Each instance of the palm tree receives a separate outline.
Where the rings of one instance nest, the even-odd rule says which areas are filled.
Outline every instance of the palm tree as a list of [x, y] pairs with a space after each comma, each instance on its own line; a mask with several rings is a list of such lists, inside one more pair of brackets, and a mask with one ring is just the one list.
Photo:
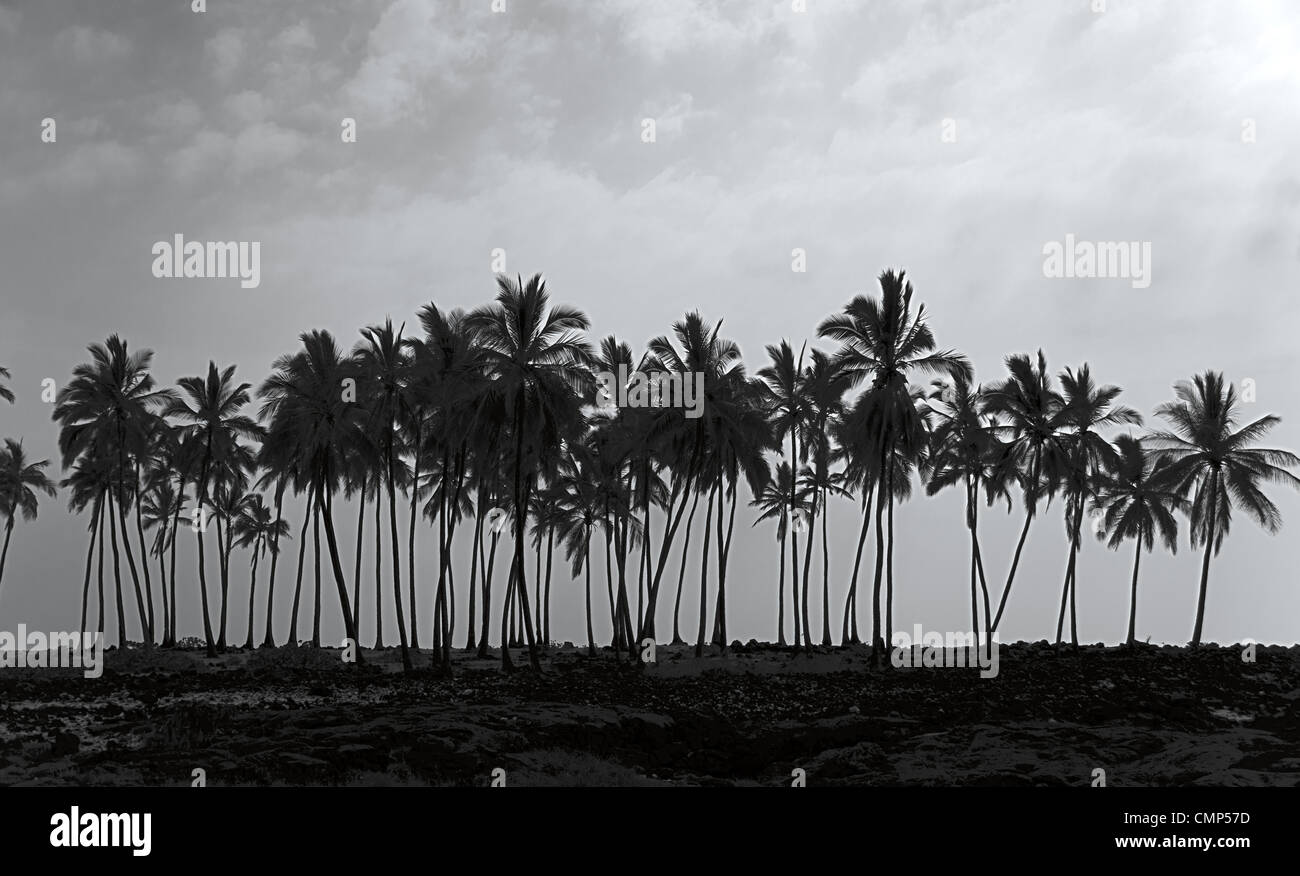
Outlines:
[[195, 531], [198, 549], [199, 584], [208, 657], [216, 657], [208, 599], [205, 559], [205, 535], [207, 519], [204, 508], [209, 499], [209, 488], [217, 474], [237, 468], [247, 460], [248, 449], [239, 443], [239, 438], [258, 439], [264, 433], [255, 421], [239, 412], [250, 402], [249, 383], [234, 384], [235, 365], [220, 371], [211, 360], [206, 377], [183, 377], [178, 382], [182, 395], [171, 399], [163, 414], [178, 421], [187, 450], [187, 469], [195, 473], [196, 492]]
[[[16, 400], [12, 391], [2, 383], [0, 383], [0, 398], [5, 400], [12, 404]], [[7, 368], [0, 367], [0, 378], [6, 380], [11, 379], [11, 374]]]
[[[396, 491], [398, 484], [397, 442], [400, 428], [412, 420], [413, 410], [408, 392], [413, 357], [402, 338], [404, 325], [394, 332], [391, 319], [386, 319], [383, 326], [370, 326], [361, 331], [364, 341], [354, 348], [354, 356], [363, 379], [370, 390], [367, 399], [368, 432], [375, 437], [374, 443], [381, 456], [377, 461], [382, 464], [382, 479], [387, 488], [394, 594], [403, 666], [408, 672], [412, 667], [407, 640], [401, 594], [400, 558], [396, 504]], [[382, 607], [380, 603], [379, 581], [376, 580], [377, 641], [382, 643]]]
[[1251, 447], [1281, 419], [1269, 414], [1238, 429], [1238, 400], [1233, 386], [1225, 382], [1222, 373], [1207, 371], [1173, 387], [1177, 400], [1159, 405], [1155, 414], [1171, 424], [1171, 429], [1152, 434], [1149, 445], [1169, 461], [1160, 482], [1172, 486], [1181, 496], [1191, 493], [1190, 530], [1192, 547], [1203, 546], [1202, 568], [1192, 646], [1201, 644], [1211, 553], [1217, 554], [1230, 527], [1233, 508], [1241, 508], [1271, 535], [1281, 528], [1281, 515], [1275, 504], [1260, 489], [1268, 481], [1300, 488], [1300, 480], [1286, 469], [1300, 465], [1300, 458], [1288, 451]]
[[9, 546], [16, 518], [20, 513], [26, 520], [34, 520], [38, 513], [39, 499], [38, 492], [53, 497], [56, 493], [56, 488], [44, 471], [51, 461], [29, 462], [21, 442], [7, 437], [0, 452], [0, 513], [6, 517], [4, 542], [0, 554], [0, 586], [3, 586], [3, 575]]
[[1075, 584], [1077, 580], [1077, 558], [1081, 543], [1082, 522], [1085, 506], [1094, 494], [1102, 473], [1118, 464], [1116, 449], [1096, 430], [1117, 425], [1141, 425], [1141, 415], [1131, 408], [1114, 403], [1122, 391], [1118, 386], [1097, 387], [1086, 362], [1076, 373], [1067, 367], [1059, 376], [1063, 392], [1063, 405], [1060, 416], [1062, 442], [1067, 466], [1064, 476], [1065, 511], [1070, 541], [1070, 550], [1057, 627], [1057, 645], [1061, 643], [1067, 599], [1070, 607], [1072, 645], [1077, 647], [1077, 618], [1075, 604]]
[[[830, 494], [844, 495], [841, 475], [830, 473], [830, 465], [835, 454], [831, 441], [832, 433], [831, 425], [843, 414], [842, 398], [850, 385], [850, 380], [830, 357], [815, 348], [811, 353], [811, 361], [802, 378], [800, 388], [809, 408], [807, 444], [813, 463], [804, 469], [803, 478], [813, 497], [808, 547], [804, 571], [802, 614], [805, 630], [810, 632], [808, 625], [808, 578], [813, 534], [811, 530], [817, 515], [821, 516], [823, 556], [823, 646], [831, 646], [829, 614], [829, 553], [827, 547], [827, 507]], [[807, 635], [805, 646], [811, 648], [811, 636]]]
[[110, 463], [102, 455], [88, 455], [75, 462], [70, 473], [59, 485], [69, 490], [69, 510], [79, 514], [89, 506], [93, 508], [90, 524], [88, 528], [90, 535], [84, 579], [80, 630], [89, 631], [87, 625], [90, 573], [97, 538], [100, 545], [100, 560], [98, 578], [98, 595], [99, 615], [97, 631], [104, 632], [103, 556], [102, 538], [104, 501], [106, 492], [111, 487], [112, 475]]
[[[141, 501], [145, 529], [156, 530], [151, 552], [157, 558], [164, 601], [165, 626], [163, 646], [175, 645], [174, 611], [175, 581], [174, 549], [177, 524], [188, 498], [183, 491], [178, 492], [169, 477], [164, 476], [156, 481], [144, 494]], [[170, 598], [173, 611], [168, 613], [168, 576], [164, 563], [164, 554], [170, 551], [172, 558], [172, 566], [170, 578]]]
[[[533, 670], [541, 671], [528, 607], [524, 546], [528, 497], [537, 471], [558, 454], [562, 437], [576, 434], [582, 423], [581, 403], [594, 393], [590, 369], [592, 354], [582, 335], [590, 326], [587, 316], [567, 306], [550, 307], [544, 281], [539, 273], [526, 283], [500, 276], [496, 304], [475, 310], [468, 318], [478, 331], [484, 357], [493, 377], [488, 393], [500, 399], [513, 440], [513, 477], [515, 554], [514, 585], [518, 590]], [[504, 670], [512, 668], [508, 649], [503, 642], [502, 659]]]
[[[754, 497], [750, 504], [758, 507], [762, 512], [753, 525], [772, 519], [777, 521], [776, 538], [780, 545], [778, 596], [778, 644], [783, 646], [787, 644], [784, 633], [784, 597], [786, 541], [790, 529], [792, 480], [791, 468], [788, 462], [782, 461], [777, 467], [774, 477]], [[796, 514], [803, 509], [796, 508]]]
[[247, 633], [244, 648], [250, 650], [254, 647], [253, 635], [257, 574], [259, 557], [278, 550], [278, 539], [291, 536], [288, 522], [273, 516], [260, 493], [252, 493], [241, 503], [239, 515], [233, 522], [232, 533], [238, 547], [252, 549]]
[[1060, 435], [1063, 400], [1053, 387], [1043, 352], [1039, 349], [1035, 365], [1026, 354], [1011, 355], [1005, 360], [1009, 375], [1005, 380], [987, 388], [984, 395], [988, 413], [1000, 419], [996, 431], [1003, 440], [1005, 474], [1020, 483], [1025, 517], [1004, 588], [989, 633], [996, 630], [1004, 612], [1030, 526], [1035, 518], [1039, 501], [1045, 498], [1049, 506], [1066, 466], [1067, 457]]
[[554, 487], [554, 511], [553, 523], [571, 567], [572, 578], [583, 573], [585, 581], [584, 598], [589, 657], [596, 657], [592, 617], [590, 551], [592, 536], [595, 528], [601, 521], [599, 489], [592, 476], [592, 459], [585, 443], [570, 447], [570, 456], [560, 467]]
[[[363, 439], [364, 412], [349, 398], [348, 387], [355, 388], [359, 373], [354, 361], [344, 356], [333, 336], [327, 331], [315, 330], [299, 336], [304, 347], [296, 353], [280, 357], [273, 365], [274, 371], [258, 391], [264, 401], [260, 415], [270, 423], [267, 431], [293, 448], [293, 455], [301, 459], [313, 487], [317, 512], [323, 520], [333, 574], [340, 602], [346, 637], [359, 645], [357, 630], [344, 579], [332, 513], [332, 497], [345, 470], [344, 461]], [[357, 664], [364, 662], [359, 647], [356, 652]]]
[[970, 588], [973, 631], [978, 641], [981, 628], [978, 596], [982, 590], [985, 634], [991, 633], [990, 601], [983, 572], [978, 530], [979, 494], [984, 490], [990, 504], [1000, 495], [1005, 495], [1004, 482], [997, 476], [1002, 453], [996, 434], [996, 423], [988, 412], [983, 388], [970, 382], [963, 374], [950, 383], [940, 383], [930, 397], [929, 414], [935, 422], [930, 438], [930, 453], [922, 468], [927, 474], [927, 494], [932, 495], [947, 487], [961, 483], [965, 490], [965, 520], [971, 541]]
[[[806, 460], [806, 439], [802, 448], [801, 441], [809, 436], [812, 412], [805, 395], [803, 383], [803, 358], [806, 344], [802, 347], [797, 360], [788, 341], [783, 340], [779, 345], [767, 345], [769, 364], [758, 371], [756, 375], [765, 382], [768, 390], [768, 410], [776, 439], [781, 442], [788, 436], [790, 443], [790, 467], [797, 471], [800, 462]], [[793, 525], [798, 513], [797, 478], [792, 478], [787, 485], [789, 492], [787, 496], [790, 510], [792, 551], [792, 614], [794, 626], [793, 647], [798, 648], [801, 642], [801, 616], [799, 606], [798, 527]], [[785, 642], [782, 629], [781, 641]]]
[[890, 511], [893, 507], [893, 466], [886, 463], [899, 450], [909, 458], [916, 458], [924, 444], [922, 418], [908, 387], [909, 374], [971, 377], [973, 371], [966, 357], [951, 350], [935, 352], [935, 339], [927, 322], [923, 303], [914, 314], [911, 307], [913, 289], [904, 272], [885, 271], [879, 277], [881, 299], [857, 296], [845, 306], [842, 313], [824, 320], [818, 328], [819, 335], [841, 343], [834, 360], [853, 386], [869, 378], [870, 382], [855, 406], [852, 428], [863, 435], [868, 450], [877, 461], [876, 470], [885, 474], [878, 479], [876, 510], [877, 551], [873, 592], [873, 660], [880, 661], [885, 649], [880, 622], [880, 590], [884, 575], [884, 507], [888, 499]]
[[1187, 511], [1189, 503], [1172, 488], [1164, 476], [1170, 458], [1144, 450], [1141, 440], [1130, 435], [1121, 435], [1116, 439], [1117, 463], [1114, 469], [1102, 472], [1097, 487], [1094, 507], [1104, 513], [1102, 527], [1096, 533], [1099, 540], [1108, 539], [1108, 547], [1117, 550], [1129, 537], [1135, 541], [1135, 556], [1132, 576], [1129, 620], [1126, 645], [1134, 645], [1139, 566], [1143, 545], [1150, 553], [1157, 529], [1164, 543], [1173, 554], [1177, 548], [1177, 523], [1173, 511]]
[[152, 648], [152, 635], [126, 524], [126, 506], [141, 488], [138, 473], [132, 474], [129, 489], [126, 477], [134, 471], [127, 461], [133, 457], [137, 464], [149, 458], [151, 437], [157, 426], [156, 411], [174, 398], [169, 390], [157, 390], [149, 369], [154, 354], [148, 349], [131, 354], [125, 341], [113, 334], [104, 345], [93, 344], [88, 347], [92, 361], [74, 367], [72, 379], [60, 391], [51, 417], [61, 424], [59, 442], [64, 470], [87, 454], [107, 454], [114, 459], [113, 489], [106, 491], [106, 507], [117, 504], [116, 520], [110, 513], [110, 536], [114, 554], [114, 574], [118, 587], [119, 645], [125, 646], [124, 618], [122, 612], [116, 533], [117, 523], [121, 523], [125, 551], [132, 579], [146, 648]]

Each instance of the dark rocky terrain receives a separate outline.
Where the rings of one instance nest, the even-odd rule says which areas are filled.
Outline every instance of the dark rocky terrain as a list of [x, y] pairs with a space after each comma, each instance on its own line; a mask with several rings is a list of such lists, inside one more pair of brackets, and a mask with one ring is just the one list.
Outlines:
[[1241, 648], [1054, 649], [1045, 643], [1002, 645], [998, 677], [983, 679], [975, 669], [872, 669], [867, 649], [817, 650], [811, 656], [753, 643], [723, 656], [713, 649], [698, 661], [690, 648], [659, 647], [657, 664], [640, 670], [617, 662], [608, 649], [592, 660], [573, 646], [553, 648], [543, 657], [543, 671], [500, 672], [499, 664], [456, 651], [450, 678], [421, 671], [403, 677], [396, 649], [366, 653], [366, 666], [346, 665], [333, 649], [287, 648], [229, 653], [208, 661], [201, 650], [107, 652], [103, 678], [86, 680], [78, 670], [0, 669], [0, 785], [190, 785], [195, 768], [205, 770], [207, 785], [489, 785], [494, 768], [504, 769], [507, 785], [788, 785], [799, 768], [810, 785], [1089, 785], [1100, 767], [1108, 785], [1300, 785], [1300, 648], [1259, 647], [1253, 663], [1243, 662]]

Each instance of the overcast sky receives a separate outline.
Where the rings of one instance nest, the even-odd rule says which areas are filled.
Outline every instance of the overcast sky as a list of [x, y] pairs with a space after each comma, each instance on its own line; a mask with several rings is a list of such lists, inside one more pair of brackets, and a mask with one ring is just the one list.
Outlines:
[[[185, 2], [76, 2], [0, 2], [0, 364], [11, 370], [17, 405], [0, 405], [0, 436], [22, 437], [33, 457], [57, 459], [57, 431], [39, 394], [43, 378], [65, 381], [88, 345], [116, 332], [156, 353], [154, 373], [164, 383], [230, 362], [255, 386], [304, 329], [327, 328], [351, 345], [359, 328], [389, 316], [412, 323], [419, 305], [474, 307], [494, 295], [491, 250], [505, 249], [509, 273], [544, 273], [555, 300], [583, 308], [597, 338], [613, 332], [639, 349], [692, 308], [723, 324], [756, 371], [766, 343], [816, 341], [815, 326], [892, 266], [908, 271], [941, 345], [966, 352], [983, 381], [1000, 378], [1005, 354], [1045, 349], [1052, 372], [1086, 362], [1149, 419], [1177, 381], [1210, 367], [1258, 385], [1245, 416], [1282, 415], [1266, 446], [1300, 449], [1300, 393], [1294, 379], [1300, 262], [1300, 22], [1290, 2], [1108, 0], [1102, 13], [1088, 0], [900, 2], [721, 2], [714, 0], [511, 0], [495, 15], [490, 0], [329, 0], [275, 3], [211, 0], [199, 15]], [[1272, 538], [1239, 515], [1212, 569], [1205, 638], [1295, 642], [1300, 634], [1300, 496], [1272, 488], [1286, 525]], [[961, 491], [929, 499], [919, 494], [896, 513], [896, 626], [945, 631], [970, 627]], [[87, 521], [69, 516], [62, 496], [16, 527], [0, 596], [0, 628], [70, 629], [77, 624]], [[1035, 523], [1002, 629], [1004, 639], [1052, 637], [1067, 549], [1058, 505]], [[777, 542], [742, 508], [728, 581], [731, 636], [775, 638]], [[1200, 564], [1182, 532], [1178, 554], [1143, 559], [1138, 637], [1182, 643], [1190, 638]], [[193, 239], [261, 242], [261, 286], [243, 290], [237, 280], [155, 280], [150, 247], [177, 234]], [[1125, 632], [1132, 543], [1115, 555], [1090, 537], [1081, 556], [1078, 601], [1081, 640], [1116, 642]], [[1152, 280], [1045, 278], [1042, 248], [1071, 234], [1082, 240], [1150, 242]], [[835, 636], [856, 533], [855, 504], [831, 505], [833, 622]], [[1021, 516], [985, 511], [981, 539], [994, 600], [1004, 579]], [[201, 635], [191, 538], [180, 542], [181, 634]], [[554, 637], [584, 638], [579, 585], [556, 584]], [[248, 568], [242, 556], [232, 564], [231, 638], [242, 642]], [[277, 636], [284, 636], [293, 562], [280, 574]], [[339, 641], [343, 629], [327, 578], [325, 639]], [[433, 531], [422, 531], [419, 563], [427, 578], [435, 557]], [[682, 626], [693, 637], [697, 592], [690, 576]], [[603, 575], [596, 577], [597, 630], [607, 630]], [[345, 568], [351, 570], [351, 522], [339, 513]], [[791, 271], [792, 249], [806, 249], [807, 272]], [[343, 118], [356, 119], [356, 143], [340, 139]], [[45, 117], [57, 121], [57, 142], [41, 142]], [[644, 118], [656, 120], [656, 142], [642, 142]], [[821, 630], [819, 566], [812, 626]], [[368, 588], [363, 641], [373, 640]]]

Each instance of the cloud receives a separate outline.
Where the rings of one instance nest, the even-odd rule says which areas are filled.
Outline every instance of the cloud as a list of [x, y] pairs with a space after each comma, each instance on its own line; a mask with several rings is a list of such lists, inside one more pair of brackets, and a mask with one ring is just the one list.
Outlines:
[[53, 42], [56, 53], [71, 58], [75, 63], [89, 65], [100, 64], [119, 60], [131, 55], [131, 44], [129, 40], [115, 33], [79, 25], [64, 29], [55, 35]]
[[219, 83], [228, 82], [242, 63], [245, 55], [245, 42], [239, 32], [229, 27], [219, 32], [205, 43], [204, 52], [212, 74]]

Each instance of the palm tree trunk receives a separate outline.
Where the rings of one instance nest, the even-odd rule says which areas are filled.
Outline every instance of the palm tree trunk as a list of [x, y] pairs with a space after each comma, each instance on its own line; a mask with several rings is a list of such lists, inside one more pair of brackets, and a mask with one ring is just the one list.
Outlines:
[[6, 521], [4, 545], [0, 553], [0, 585], [2, 585], [4, 568], [11, 535], [13, 529], [14, 519], [13, 515], [17, 512], [17, 508], [13, 508]]
[[888, 458], [888, 435], [882, 442], [878, 480], [878, 493], [876, 507], [876, 540], [877, 544], [873, 590], [873, 611], [872, 656], [873, 663], [879, 666], [883, 658], [885, 644], [881, 637], [881, 587], [883, 578], [885, 553], [883, 512], [886, 501], [887, 480], [885, 469]]
[[[392, 549], [393, 587], [396, 618], [399, 634], [399, 641], [404, 671], [410, 671], [413, 667], [406, 631], [406, 625], [401, 593], [399, 544], [392, 440], [390, 431], [388, 457], [389, 472], [388, 479], [388, 495], [391, 549]], [[376, 542], [376, 594], [378, 611], [380, 566], [381, 562], [379, 546]], [[382, 642], [382, 625], [376, 635]], [[378, 536], [379, 522], [376, 518], [376, 531]], [[412, 614], [415, 606], [412, 602]]]
[[823, 490], [822, 529], [823, 588], [823, 630], [822, 647], [828, 647], [832, 646], [829, 610], [829, 557], [827, 536], [828, 504], [828, 491]]
[[176, 586], [176, 541], [179, 528], [179, 518], [184, 496], [185, 482], [186, 478], [182, 475], [179, 479], [176, 507], [173, 516], [169, 538], [169, 551], [171, 607], [170, 625], [172, 638], [171, 643], [174, 647], [179, 637], [177, 633], [177, 618], [178, 612]]
[[1003, 614], [1011, 587], [1017, 571], [1023, 547], [1025, 543], [1029, 529], [1034, 517], [1032, 510], [1027, 510], [1024, 524], [1021, 531], [1013, 557], [1013, 560], [999, 604], [990, 629], [990, 634], [996, 630]]
[[331, 563], [342, 611], [346, 636], [356, 642], [356, 664], [364, 663], [354, 615], [350, 607], [331, 512], [332, 498], [327, 491], [323, 505], [323, 511], [326, 534]]
[[695, 515], [701, 491], [695, 490], [685, 532], [683, 549], [680, 562], [678, 585], [674, 605], [674, 630], [672, 644], [677, 645], [685, 645], [685, 640], [680, 636], [679, 627], [680, 607], [685, 573], [689, 550], [689, 544]]
[[[163, 554], [162, 545], [160, 545], [157, 556], [160, 578], [160, 593], [162, 601], [163, 635], [162, 647], [170, 647], [173, 643], [173, 635], [169, 620], [170, 616], [165, 562]], [[162, 537], [166, 537], [165, 530]]]
[[708, 564], [711, 530], [713, 515], [714, 498], [717, 493], [719, 476], [711, 486], [707, 502], [707, 511], [704, 529], [704, 541], [702, 554], [700, 584], [699, 622], [695, 650], [695, 657], [702, 658], [705, 641]]
[[1198, 646], [1201, 642], [1208, 585], [1208, 575], [1215, 534], [1215, 515], [1218, 504], [1217, 495], [1219, 487], [1217, 471], [1210, 474], [1209, 500], [1206, 504], [1208, 512], [1206, 537], [1194, 630], [1191, 645]]
[[870, 489], [868, 485], [863, 485], [866, 492], [862, 521], [856, 550], [854, 568], [846, 597], [845, 612], [842, 634], [842, 645], [850, 642], [857, 643], [858, 639], [856, 624], [856, 604], [857, 586], [862, 554], [870, 526], [872, 502]]
[[785, 570], [786, 537], [778, 537], [779, 545], [780, 545], [779, 556], [778, 609], [778, 646], [787, 646], [784, 630], [784, 621], [785, 607], [784, 592]]
[[893, 630], [892, 613], [894, 586], [893, 563], [895, 538], [894, 537], [894, 511], [895, 503], [893, 466], [891, 465], [888, 476], [887, 533], [888, 538], [886, 554], [886, 600], [885, 623], [885, 643], [893, 643]]
[[113, 556], [113, 567], [116, 596], [116, 605], [118, 629], [118, 649], [126, 649], [125, 616], [123, 606], [120, 567], [120, 558], [117, 545], [116, 522], [112, 507], [114, 498], [111, 489], [108, 493], [110, 533], [110, 540]]
[[136, 467], [136, 476], [134, 488], [134, 507], [136, 528], [141, 555], [141, 566], [144, 574], [147, 615], [147, 629], [145, 639], [146, 650], [153, 648], [156, 627], [153, 595], [142, 521], [140, 506], [140, 466], [137, 460]]
[[104, 555], [104, 518], [112, 513], [106, 507], [107, 497], [106, 492], [102, 491], [99, 498], [101, 505], [98, 526], [97, 595], [98, 611], [97, 630], [102, 637], [105, 632]]
[[206, 462], [199, 482], [196, 503], [196, 524], [195, 529], [198, 546], [198, 568], [207, 657], [217, 657], [212, 631], [211, 620], [206, 583], [205, 542], [206, 521], [204, 517], [204, 501], [206, 489]]
[[[375, 650], [381, 650], [384, 646], [383, 639], [382, 574], [382, 532], [381, 503], [377, 492], [374, 504], [374, 529], [375, 573], [374, 579], [376, 627]], [[394, 555], [394, 567], [397, 568], [400, 563], [400, 556]], [[355, 608], [358, 626], [360, 622], [360, 607]], [[399, 596], [398, 601], [400, 605], [400, 585], [397, 589]], [[393, 530], [394, 536], [397, 531]]]
[[221, 597], [219, 621], [219, 632], [217, 646], [218, 652], [224, 652], [226, 647], [228, 580], [228, 568], [227, 564], [229, 553], [227, 545], [229, 533], [227, 528], [227, 539], [223, 542], [222, 514], [215, 514], [216, 531], [219, 557], [220, 583], [220, 593]]
[[294, 647], [298, 645], [298, 637], [297, 633], [301, 593], [307, 540], [306, 538], [309, 521], [314, 519], [313, 501], [314, 497], [314, 488], [309, 486], [304, 509], [304, 516], [302, 526], [300, 530], [299, 547], [295, 588], [291, 616], [291, 624], [287, 644]]
[[250, 582], [250, 591], [248, 613], [247, 633], [245, 642], [243, 646], [244, 650], [252, 650], [254, 646], [253, 635], [254, 628], [255, 600], [259, 554], [259, 538], [254, 540], [252, 566]]
[[96, 535], [101, 505], [101, 498], [97, 497], [95, 501], [91, 519], [89, 544], [85, 568], [81, 617], [81, 623], [77, 630], [81, 631], [87, 631], [87, 618], [88, 612], [89, 590]]
[[596, 654], [592, 618], [591, 590], [590, 555], [590, 529], [588, 527], [584, 541], [585, 599], [586, 617], [586, 623], [588, 643], [588, 655], [594, 658]]
[[318, 485], [316, 499], [313, 503], [313, 548], [314, 570], [314, 601], [312, 647], [320, 648], [321, 594], [321, 560], [320, 537], [321, 504], [320, 486]]
[[276, 520], [272, 541], [271, 565], [268, 586], [265, 633], [262, 647], [275, 647], [272, 629], [272, 620], [274, 600], [274, 592], [279, 552], [279, 536], [282, 519], [284, 485], [280, 484], [277, 488], [276, 495]]
[[418, 625], [418, 606], [416, 594], [415, 565], [416, 522], [418, 515], [418, 503], [420, 468], [421, 457], [419, 444], [423, 426], [417, 420], [417, 427], [415, 431], [415, 449], [413, 455], [413, 478], [411, 484], [411, 498], [409, 512], [408, 551], [408, 582], [409, 592], [408, 603], [411, 619], [409, 647], [414, 650], [419, 650]]
[[479, 574], [481, 562], [482, 540], [481, 532], [484, 510], [482, 503], [482, 493], [480, 480], [480, 489], [476, 491], [475, 505], [476, 509], [474, 534], [471, 546], [471, 558], [470, 562], [471, 574], [469, 586], [469, 597], [466, 651], [472, 651], [476, 649], [476, 599], [479, 582]]
[[1127, 646], [1132, 647], [1135, 643], [1135, 624], [1137, 605], [1138, 579], [1141, 550], [1141, 537], [1135, 539], [1135, 557], [1132, 576], [1130, 606], [1130, 614], [1126, 642]]
[[799, 609], [804, 637], [803, 644], [805, 651], [811, 651], [812, 643], [809, 609], [809, 588], [812, 550], [815, 543], [816, 522], [819, 512], [815, 502], [816, 497], [814, 492], [814, 503], [808, 522], [807, 541], [805, 546], [803, 576], [801, 584], [800, 608]]
[[[478, 656], [482, 659], [488, 658], [490, 623], [491, 613], [490, 609], [491, 601], [491, 581], [500, 532], [493, 532], [487, 560], [487, 564], [483, 577], [483, 585], [482, 626], [480, 635]], [[502, 647], [506, 647], [506, 641], [503, 635], [502, 642]]]
[[547, 554], [545, 575], [546, 579], [544, 591], [545, 597], [545, 608], [543, 613], [544, 629], [542, 636], [544, 646], [549, 646], [551, 639], [550, 617], [552, 572], [554, 537], [554, 528], [548, 528]]
[[798, 649], [801, 643], [801, 627], [799, 601], [798, 534], [797, 522], [798, 518], [797, 510], [798, 458], [796, 428], [792, 425], [790, 429], [790, 445], [791, 451], [790, 512], [792, 579], [792, 597], [791, 608], [794, 627], [793, 648]]
[[126, 510], [119, 500], [118, 505], [118, 516], [121, 523], [121, 530], [122, 542], [132, 580], [134, 593], [136, 598], [137, 609], [142, 629], [142, 640], [145, 650], [152, 650], [152, 635], [139, 578], [139, 572], [134, 560], [134, 551], [130, 542]]
[[353, 604], [359, 626], [361, 614], [361, 582], [360, 578], [362, 562], [366, 499], [365, 494], [365, 484], [363, 480], [359, 494], [354, 565], [353, 594]]

